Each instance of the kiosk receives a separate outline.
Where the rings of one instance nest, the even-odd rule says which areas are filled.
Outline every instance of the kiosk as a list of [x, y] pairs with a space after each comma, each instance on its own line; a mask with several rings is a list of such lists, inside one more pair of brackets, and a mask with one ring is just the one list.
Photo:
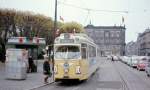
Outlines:
[[45, 39], [43, 38], [34, 37], [30, 38], [26, 37], [11, 37], [10, 39], [9, 37], [6, 47], [6, 77], [12, 79], [24, 79], [26, 78], [26, 74], [28, 67], [28, 60], [29, 56], [33, 56], [32, 57], [34, 61], [34, 68], [33, 72], [37, 72], [37, 67], [38, 63], [37, 61], [40, 56], [42, 56], [41, 53], [42, 55], [42, 50], [45, 48], [46, 44]]
[[6, 64], [5, 71], [6, 75], [5, 75], [7, 79], [26, 79], [27, 75], [27, 72], [26, 74], [28, 63], [27, 64], [28, 60], [28, 51], [24, 49], [7, 49], [6, 54]]

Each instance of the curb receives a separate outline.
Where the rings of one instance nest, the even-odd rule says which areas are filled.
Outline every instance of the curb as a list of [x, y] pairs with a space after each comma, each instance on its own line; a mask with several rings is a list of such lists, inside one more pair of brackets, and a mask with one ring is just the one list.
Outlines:
[[28, 89], [25, 90], [32, 90], [42, 87], [49, 85], [54, 83], [54, 81], [46, 84], [41, 85]]

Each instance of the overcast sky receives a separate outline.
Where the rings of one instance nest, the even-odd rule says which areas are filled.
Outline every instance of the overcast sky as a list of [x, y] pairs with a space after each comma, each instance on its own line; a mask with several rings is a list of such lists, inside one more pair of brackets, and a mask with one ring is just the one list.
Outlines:
[[[143, 32], [146, 28], [150, 27], [150, 0], [58, 0], [58, 19], [59, 21], [59, 16], [62, 16], [63, 17], [65, 22], [71, 21], [75, 21], [80, 23], [85, 26], [85, 25], [89, 24], [89, 23], [91, 19], [92, 24], [96, 26], [101, 26], [115, 25], [121, 25], [122, 23], [122, 17], [124, 17], [126, 28], [127, 28], [126, 33], [126, 42], [133, 41], [131, 40], [135, 41], [137, 38], [138, 33]], [[46, 16], [54, 17], [54, 0], [0, 0], [0, 8], [8, 8], [15, 9], [23, 11], [29, 11], [42, 14]], [[106, 12], [107, 10], [110, 11], [127, 11], [130, 13], [118, 12]], [[89, 13], [88, 10], [82, 8], [92, 9]], [[99, 11], [95, 11], [95, 10], [99, 10]], [[102, 10], [104, 10], [105, 11], [100, 11]]]

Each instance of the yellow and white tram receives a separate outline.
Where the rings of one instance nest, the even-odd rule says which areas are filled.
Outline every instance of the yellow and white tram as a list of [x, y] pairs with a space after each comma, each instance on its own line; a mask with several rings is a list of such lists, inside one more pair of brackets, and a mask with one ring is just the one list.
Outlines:
[[55, 81], [71, 80], [72, 80], [76, 79], [81, 81], [82, 80], [86, 80], [95, 72], [99, 65], [98, 60], [98, 56], [97, 51], [98, 53], [98, 48], [96, 44], [95, 44], [91, 38], [90, 38], [85, 34], [79, 34], [75, 33], [75, 34], [68, 33], [64, 33], [60, 35], [60, 36], [55, 39], [54, 46], [54, 77]]

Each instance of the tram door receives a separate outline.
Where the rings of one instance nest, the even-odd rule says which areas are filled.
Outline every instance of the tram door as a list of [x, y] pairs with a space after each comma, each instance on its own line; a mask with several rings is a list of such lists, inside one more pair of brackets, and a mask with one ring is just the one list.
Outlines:
[[87, 59], [88, 61], [87, 56], [88, 56], [87, 51], [87, 44], [81, 44], [81, 52], [82, 58], [81, 56], [82, 60], [80, 61], [82, 61], [81, 65], [82, 63], [81, 67], [83, 68], [83, 72], [81, 72], [85, 75], [86, 75], [88, 71], [88, 67], [89, 65]]
[[88, 56], [87, 51], [87, 44], [81, 44], [81, 49], [82, 59], [87, 59], [87, 54]]

